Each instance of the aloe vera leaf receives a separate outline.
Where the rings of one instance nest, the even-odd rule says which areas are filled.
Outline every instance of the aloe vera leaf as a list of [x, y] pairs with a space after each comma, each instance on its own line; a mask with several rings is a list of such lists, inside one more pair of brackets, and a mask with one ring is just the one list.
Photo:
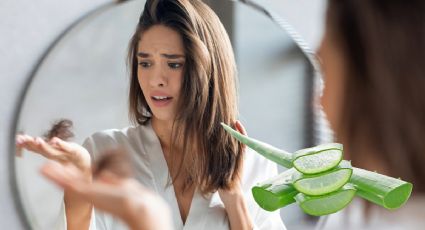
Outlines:
[[328, 171], [321, 173], [313, 175], [303, 174], [297, 171], [293, 175], [293, 185], [298, 191], [307, 195], [315, 196], [327, 194], [335, 191], [339, 189], [349, 181], [352, 174], [352, 167], [350, 162], [344, 160], [336, 167]]
[[254, 199], [259, 206], [263, 209], [269, 211], [274, 211], [287, 205], [294, 203], [295, 201], [294, 197], [298, 192], [292, 185], [292, 176], [296, 171], [293, 167], [272, 178], [258, 184], [252, 188], [252, 192]]
[[310, 196], [300, 193], [295, 196], [295, 199], [301, 208], [304, 212], [310, 215], [317, 216], [321, 216], [331, 214], [339, 211], [346, 207], [352, 200], [356, 194], [356, 190], [354, 186], [350, 184], [346, 184], [340, 189], [332, 193], [324, 195], [318, 196]]
[[343, 146], [338, 143], [328, 143], [309, 148], [299, 150], [294, 153], [293, 159], [293, 164], [296, 169], [304, 174], [315, 174], [323, 172], [331, 169], [338, 165], [341, 161], [343, 156]]
[[232, 136], [249, 147], [265, 157], [266, 158], [278, 164], [287, 168], [292, 168], [292, 154], [272, 146], [268, 144], [249, 137], [238, 132], [227, 125], [223, 123], [221, 123], [225, 130], [229, 132]]
[[381, 206], [388, 209], [396, 209], [400, 207], [407, 201], [410, 196], [413, 186], [411, 183], [402, 180], [387, 176], [375, 172], [353, 167], [353, 174], [350, 180], [357, 190], [357, 195], [371, 202]]

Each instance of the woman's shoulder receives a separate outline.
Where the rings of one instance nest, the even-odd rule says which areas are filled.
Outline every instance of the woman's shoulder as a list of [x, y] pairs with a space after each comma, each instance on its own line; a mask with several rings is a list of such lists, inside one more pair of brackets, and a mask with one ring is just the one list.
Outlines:
[[149, 135], [151, 131], [151, 128], [148, 123], [147, 125], [128, 126], [121, 129], [109, 129], [98, 131], [89, 136], [87, 139], [92, 139], [95, 141], [112, 141], [119, 142], [127, 140], [138, 139], [142, 139]]
[[121, 148], [128, 149], [135, 148], [139, 149], [141, 145], [142, 146], [148, 144], [149, 138], [151, 135], [151, 131], [148, 126], [144, 125], [139, 125], [135, 126], [130, 126], [120, 129], [109, 129], [96, 132], [91, 135], [84, 141], [83, 146], [90, 152], [94, 154], [113, 148]]
[[250, 187], [257, 183], [265, 180], [278, 174], [276, 163], [272, 162], [251, 149], [247, 148], [245, 151], [243, 174], [243, 181], [246, 186]]
[[109, 129], [98, 131], [90, 135], [87, 139], [91, 139], [96, 142], [113, 141], [119, 141], [120, 139], [127, 138], [132, 138], [136, 135], [138, 130], [140, 130], [140, 126], [130, 126], [120, 129]]

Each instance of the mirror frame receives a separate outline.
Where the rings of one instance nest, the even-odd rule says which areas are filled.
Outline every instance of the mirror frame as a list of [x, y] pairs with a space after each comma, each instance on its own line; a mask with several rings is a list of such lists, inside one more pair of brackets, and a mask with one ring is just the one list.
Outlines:
[[[312, 146], [319, 143], [331, 141], [326, 134], [331, 133], [326, 123], [326, 119], [322, 114], [320, 106], [313, 106], [315, 96], [321, 91], [322, 79], [319, 66], [314, 51], [311, 50], [307, 44], [290, 24], [278, 14], [257, 3], [250, 0], [227, 0], [230, 1], [239, 2], [255, 9], [269, 18], [289, 35], [300, 50], [306, 57], [309, 64], [308, 71], [312, 77], [307, 79], [306, 86], [310, 88], [307, 92], [306, 97], [307, 101], [305, 109], [306, 113], [306, 130], [308, 134], [304, 142], [304, 146]], [[15, 145], [15, 137], [18, 133], [19, 116], [21, 112], [24, 101], [27, 95], [28, 90], [32, 83], [40, 68], [51, 52], [62, 40], [66, 36], [81, 22], [87, 19], [105, 11], [119, 4], [130, 1], [131, 0], [116, 0], [114, 1], [109, 1], [97, 7], [82, 15], [62, 31], [53, 41], [43, 53], [34, 66], [32, 70], [24, 82], [24, 85], [19, 93], [18, 101], [13, 110], [13, 119], [11, 129], [9, 133], [9, 145], [8, 149], [9, 153], [8, 158], [9, 185], [12, 191], [13, 197], [13, 202], [18, 213], [19, 218], [25, 229], [32, 229], [27, 215], [23, 207], [20, 191], [18, 187], [16, 175], [15, 154], [16, 150]], [[316, 225], [316, 229], [320, 229], [327, 218], [320, 218]]]

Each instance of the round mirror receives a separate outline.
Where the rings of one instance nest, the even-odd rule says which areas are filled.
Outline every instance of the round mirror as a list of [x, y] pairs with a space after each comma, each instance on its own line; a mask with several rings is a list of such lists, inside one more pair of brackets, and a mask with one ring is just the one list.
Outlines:
[[[28, 86], [17, 114], [16, 133], [24, 132], [34, 136], [40, 136], [59, 118], [68, 118], [74, 122], [76, 135], [72, 141], [80, 143], [88, 136], [96, 131], [114, 128], [122, 128], [129, 125], [127, 114], [127, 97], [129, 80], [125, 62], [128, 43], [133, 32], [144, 5], [145, 1], [134, 0], [104, 6], [79, 20], [50, 48], [29, 79]], [[316, 71], [308, 55], [295, 39], [285, 22], [258, 5], [245, 1], [237, 2], [224, 0], [207, 2], [217, 13], [225, 26], [230, 36], [236, 56], [239, 78], [240, 118], [250, 135], [284, 149], [291, 151], [315, 144], [316, 136], [312, 104]], [[15, 167], [15, 181], [25, 220], [32, 229], [55, 229], [58, 220], [61, 216], [63, 193], [38, 173], [39, 169], [46, 159], [30, 152], [23, 152], [23, 156], [19, 158], [11, 157], [12, 163]], [[306, 216], [294, 205], [281, 209], [281, 215], [287, 229], [314, 227], [317, 219]]]

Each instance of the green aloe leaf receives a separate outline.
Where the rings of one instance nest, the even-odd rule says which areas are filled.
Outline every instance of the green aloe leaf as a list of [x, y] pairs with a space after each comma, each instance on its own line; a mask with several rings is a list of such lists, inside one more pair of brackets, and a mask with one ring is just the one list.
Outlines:
[[354, 185], [357, 190], [357, 195], [369, 201], [388, 209], [396, 209], [400, 207], [407, 201], [411, 194], [413, 186], [411, 183], [402, 180], [387, 176], [377, 173], [358, 168], [354, 168], [352, 178], [351, 176], [350, 182]]
[[315, 174], [323, 172], [331, 169], [337, 166], [341, 162], [343, 155], [343, 146], [338, 143], [330, 143], [328, 144], [324, 144], [309, 148], [299, 150], [294, 153], [294, 157], [293, 164], [296, 169], [304, 174]]
[[293, 167], [276, 176], [272, 178], [258, 184], [252, 188], [252, 192], [254, 199], [259, 206], [265, 210], [270, 211], [274, 211], [287, 205], [294, 203], [295, 201], [294, 196], [299, 193], [292, 185], [292, 179], [293, 175], [296, 171]]
[[339, 211], [351, 202], [355, 194], [371, 202], [388, 209], [396, 209], [400, 207], [409, 199], [413, 187], [411, 183], [374, 172], [352, 167], [348, 161], [342, 161], [343, 147], [340, 143], [330, 143], [299, 150], [292, 154], [255, 139], [241, 134], [223, 123], [222, 125], [232, 136], [268, 159], [289, 169], [284, 172], [253, 187], [252, 192], [255, 200], [264, 210], [273, 211], [279, 209], [296, 201], [307, 214], [318, 216], [325, 215]]
[[285, 151], [272, 146], [268, 144], [242, 134], [223, 123], [221, 123], [224, 129], [228, 132], [235, 138], [241, 142], [257, 152], [268, 159], [274, 162], [287, 168], [292, 168], [292, 154]]
[[336, 167], [328, 171], [312, 175], [307, 174], [303, 174], [299, 172], [295, 172], [293, 175], [293, 185], [298, 191], [307, 195], [315, 196], [322, 195], [333, 192], [339, 189], [349, 181], [352, 174], [352, 167], [350, 161], [343, 161]]
[[342, 145], [337, 143], [333, 143], [321, 145], [314, 147], [300, 150], [292, 154], [260, 141], [242, 134], [223, 123], [221, 123], [224, 129], [228, 132], [235, 138], [260, 154], [270, 160], [278, 164], [287, 168], [295, 167], [299, 171], [305, 174], [313, 174], [323, 172], [331, 169], [339, 164], [342, 159]]
[[295, 196], [295, 199], [301, 208], [304, 212], [310, 215], [317, 216], [321, 216], [331, 214], [339, 211], [346, 207], [350, 203], [354, 197], [356, 193], [356, 189], [351, 184], [346, 184], [340, 189], [334, 192], [325, 195], [317, 196], [310, 196], [300, 193]]

